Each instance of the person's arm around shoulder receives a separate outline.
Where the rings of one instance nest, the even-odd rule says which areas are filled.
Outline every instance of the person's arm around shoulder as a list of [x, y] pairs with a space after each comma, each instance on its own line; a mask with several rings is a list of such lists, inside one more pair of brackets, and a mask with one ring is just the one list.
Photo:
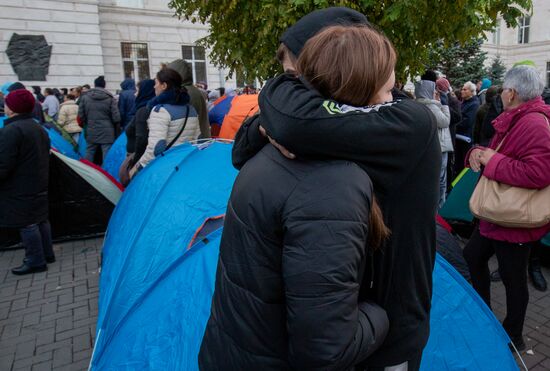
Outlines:
[[16, 167], [17, 165], [17, 160], [18, 150], [22, 136], [18, 128], [5, 128], [0, 131], [0, 182], [8, 178]]
[[241, 169], [244, 164], [263, 148], [268, 142], [268, 138], [260, 133], [260, 113], [256, 113], [256, 114], [248, 118], [238, 130], [235, 136], [232, 151], [232, 160], [233, 166], [237, 169]]
[[381, 308], [373, 304], [358, 302], [362, 268], [366, 258], [370, 197], [370, 180], [359, 168], [348, 163], [348, 168], [338, 166], [320, 169], [308, 179], [302, 181], [288, 199], [283, 217], [285, 231], [282, 268], [287, 308], [287, 329], [289, 340], [288, 356], [291, 368], [299, 370], [346, 370], [365, 360], [384, 340], [389, 324], [386, 314]]
[[168, 131], [171, 120], [170, 114], [163, 108], [157, 110], [153, 108], [147, 121], [149, 129], [148, 140], [146, 150], [137, 163], [143, 167], [144, 167], [155, 158], [154, 150], [159, 141], [167, 139]]

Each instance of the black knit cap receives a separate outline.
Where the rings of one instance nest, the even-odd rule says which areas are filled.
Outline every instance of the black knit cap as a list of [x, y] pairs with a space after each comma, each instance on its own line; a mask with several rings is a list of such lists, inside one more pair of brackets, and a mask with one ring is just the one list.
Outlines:
[[365, 15], [349, 8], [343, 7], [333, 7], [314, 11], [304, 16], [293, 25], [286, 30], [280, 39], [280, 42], [287, 46], [290, 51], [297, 57], [298, 57], [302, 49], [307, 41], [321, 30], [329, 26], [342, 25], [342, 26], [359, 25], [370, 25]]
[[105, 88], [106, 84], [104, 76], [98, 76], [94, 81], [94, 86], [97, 87], [101, 88]]

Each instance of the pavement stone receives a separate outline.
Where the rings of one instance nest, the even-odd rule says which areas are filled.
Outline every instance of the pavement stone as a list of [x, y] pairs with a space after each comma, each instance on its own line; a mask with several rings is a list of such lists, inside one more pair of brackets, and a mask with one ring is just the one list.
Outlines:
[[[21, 277], [13, 276], [9, 270], [21, 263], [23, 256], [23, 250], [0, 251], [0, 370], [12, 371], [23, 370], [87, 370], [92, 352], [98, 308], [98, 278], [102, 239], [89, 239], [58, 244], [54, 245], [57, 261], [49, 266], [48, 271]], [[532, 355], [525, 351], [520, 354], [530, 371], [550, 370], [550, 291], [543, 293], [536, 291], [530, 286], [530, 302], [526, 319], [524, 332], [528, 349], [533, 351]], [[505, 293], [502, 283], [492, 283], [492, 309], [499, 320], [505, 317]], [[550, 270], [545, 268], [545, 276], [550, 280]], [[490, 263], [493, 270], [497, 267], [494, 259]], [[521, 362], [516, 355], [519, 367]]]

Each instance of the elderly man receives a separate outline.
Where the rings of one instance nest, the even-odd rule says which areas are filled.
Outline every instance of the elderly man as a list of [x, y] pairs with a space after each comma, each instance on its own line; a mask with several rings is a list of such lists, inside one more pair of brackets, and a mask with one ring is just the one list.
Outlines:
[[455, 170], [457, 174], [464, 168], [464, 163], [465, 157], [471, 146], [474, 124], [475, 126], [476, 115], [480, 105], [479, 100], [476, 95], [476, 85], [468, 80], [461, 89], [461, 94], [463, 101], [461, 110], [462, 116], [462, 120], [457, 124], [456, 129], [457, 136], [456, 140], [455, 157]]

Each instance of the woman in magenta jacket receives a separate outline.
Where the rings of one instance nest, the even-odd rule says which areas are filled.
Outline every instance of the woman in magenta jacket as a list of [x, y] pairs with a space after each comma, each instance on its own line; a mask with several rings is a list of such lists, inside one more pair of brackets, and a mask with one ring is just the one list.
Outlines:
[[[501, 97], [505, 111], [493, 121], [495, 134], [488, 148], [480, 147], [473, 148], [467, 157], [467, 164], [476, 172], [483, 168], [483, 175], [490, 179], [513, 186], [534, 189], [541, 189], [550, 185], [550, 127], [548, 119], [550, 115], [550, 106], [545, 104], [540, 96], [543, 92], [544, 84], [538, 72], [531, 66], [517, 66], [506, 74]], [[507, 306], [507, 314], [502, 325], [519, 351], [525, 348], [522, 333], [529, 297], [527, 282], [527, 265], [531, 246], [550, 231], [550, 224], [537, 228], [507, 228], [481, 220], [464, 250], [464, 255], [470, 269], [473, 287], [490, 307], [490, 282], [488, 261], [492, 255], [496, 254], [499, 266], [499, 271], [506, 290]], [[504, 140], [498, 152], [494, 150]]]

